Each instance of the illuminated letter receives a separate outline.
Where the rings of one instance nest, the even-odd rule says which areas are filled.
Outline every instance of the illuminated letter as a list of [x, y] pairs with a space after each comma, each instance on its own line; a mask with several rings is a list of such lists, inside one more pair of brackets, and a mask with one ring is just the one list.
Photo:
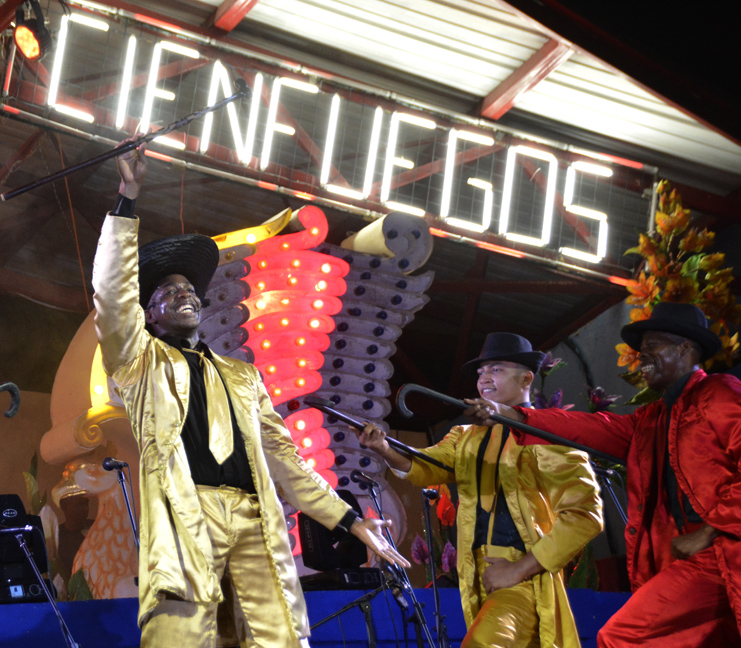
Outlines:
[[[175, 94], [169, 91], [158, 88], [156, 84], [160, 66], [161, 54], [163, 49], [188, 57], [196, 59], [200, 58], [199, 51], [176, 44], [164, 41], [160, 41], [154, 46], [142, 116], [139, 128], [143, 133], [149, 128], [151, 117], [154, 97], [170, 101], [174, 100]], [[163, 144], [176, 148], [183, 149], [184, 143], [168, 137], [162, 137], [154, 139]]]
[[319, 93], [319, 88], [315, 85], [289, 78], [277, 77], [274, 82], [267, 120], [264, 142], [260, 165], [260, 169], [263, 170], [268, 166], [272, 147], [273, 133], [277, 131], [291, 136], [295, 133], [295, 129], [289, 125], [276, 122], [277, 113], [280, 97], [281, 87], [286, 86], [314, 94]]
[[82, 15], [73, 13], [62, 17], [55, 54], [47, 99], [47, 103], [59, 112], [90, 123], [94, 123], [94, 116], [87, 112], [61, 104], [57, 104], [57, 97], [66, 44], [70, 21], [103, 31], [108, 31], [109, 27], [105, 22]]
[[334, 147], [341, 97], [336, 93], [332, 99], [324, 154], [320, 176], [320, 184], [327, 185], [329, 178], [329, 174], [332, 163], [332, 158]]
[[459, 138], [465, 140], [478, 143], [484, 146], [493, 146], [494, 140], [490, 137], [468, 132], [451, 129], [449, 135], [440, 215], [442, 219], [454, 225], [479, 232], [486, 231], [490, 225], [493, 206], [493, 191], [491, 183], [477, 178], [468, 178], [466, 183], [484, 190], [484, 203], [481, 226], [470, 221], [449, 216], [452, 187], [452, 180], [455, 167], [456, 145]]
[[436, 128], [435, 122], [404, 113], [394, 112], [391, 117], [391, 121], [381, 193], [381, 200], [391, 209], [424, 217], [425, 210], [408, 205], [387, 200], [390, 194], [392, 170], [394, 166], [400, 166], [407, 169], [414, 169], [414, 163], [408, 159], [395, 157], [399, 126], [400, 121], [416, 125], [423, 128], [432, 130]]
[[566, 211], [585, 218], [589, 218], [599, 221], [599, 229], [596, 255], [575, 249], [563, 247], [559, 248], [559, 252], [565, 256], [581, 259], [593, 263], [599, 263], [606, 254], [607, 239], [608, 233], [607, 215], [601, 212], [573, 204], [574, 190], [577, 170], [582, 172], [605, 177], [612, 177], [612, 170], [608, 167], [577, 161], [568, 167], [564, 195], [564, 207]]
[[[550, 239], [558, 161], [553, 154], [520, 145], [512, 147], [508, 150], [499, 226], [499, 235], [505, 235], [507, 239], [521, 242], [541, 247], [549, 243]], [[532, 157], [549, 162], [548, 176], [546, 189], [542, 231], [540, 239], [508, 232], [509, 217], [513, 187], [516, 158], [518, 153], [525, 156]]]
[[133, 35], [128, 38], [128, 44], [124, 68], [116, 120], [116, 127], [121, 130], [124, 127], [132, 77], [135, 58], [137, 40]]
[[[231, 96], [233, 93], [226, 69], [220, 61], [216, 60], [214, 64], [208, 101], [208, 105], [210, 106], [216, 103], [219, 86], [219, 82], [221, 82], [221, 87], [225, 97]], [[236, 152], [237, 156], [240, 161], [249, 163], [249, 158], [245, 158], [244, 148], [236, 110], [234, 103], [230, 102], [227, 106], [227, 112], [231, 127]], [[206, 154], [210, 140], [210, 136], [213, 120], [213, 112], [209, 112], [205, 117], [203, 131], [200, 146], [200, 152]]]

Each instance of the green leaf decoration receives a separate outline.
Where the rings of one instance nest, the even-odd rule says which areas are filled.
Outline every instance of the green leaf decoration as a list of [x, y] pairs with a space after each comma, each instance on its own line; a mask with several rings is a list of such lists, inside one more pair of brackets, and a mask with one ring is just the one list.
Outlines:
[[34, 479], [37, 479], [38, 463], [38, 456], [35, 451], [32, 457], [30, 465], [29, 472], [32, 475]]
[[657, 401], [661, 397], [661, 393], [651, 389], [647, 386], [639, 392], [624, 405], [645, 405]]
[[625, 381], [630, 385], [637, 388], [641, 389], [645, 387], [645, 383], [643, 380], [642, 372], [639, 370], [635, 370], [635, 371], [619, 374], [619, 377]]
[[93, 600], [93, 595], [85, 578], [83, 570], [79, 570], [71, 576], [68, 585], [68, 601], [80, 601]]
[[31, 508], [30, 513], [37, 516], [41, 509], [38, 484], [34, 475], [29, 472], [22, 472], [24, 479], [28, 498]]

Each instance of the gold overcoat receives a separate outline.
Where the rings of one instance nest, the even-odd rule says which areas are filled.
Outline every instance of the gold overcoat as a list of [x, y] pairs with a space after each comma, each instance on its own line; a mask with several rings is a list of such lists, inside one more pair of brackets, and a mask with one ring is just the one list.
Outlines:
[[[183, 354], [145, 331], [144, 311], [139, 304], [138, 263], [138, 219], [108, 215], [104, 223], [95, 258], [93, 276], [96, 327], [105, 370], [114, 381], [124, 403], [140, 450], [140, 488], [141, 504], [139, 573], [140, 627], [157, 604], [168, 593], [199, 604], [218, 603], [222, 598], [220, 583], [213, 569], [212, 549], [180, 434], [188, 408], [190, 372]], [[213, 361], [226, 386], [246, 448], [261, 509], [262, 530], [269, 553], [272, 576], [282, 592], [284, 620], [298, 639], [309, 635], [308, 616], [289, 542], [286, 524], [278, 490], [287, 502], [329, 528], [335, 527], [349, 509], [327, 482], [301, 459], [281, 418], [274, 410], [257, 369], [248, 363], [214, 355]]]
[[[564, 446], [548, 445], [519, 446], [510, 435], [501, 454], [499, 473], [501, 488], [515, 524], [528, 552], [532, 552], [545, 571], [532, 577], [536, 607], [540, 620], [540, 647], [545, 648], [567, 648], [580, 645], [577, 631], [568, 601], [561, 570], [603, 527], [602, 508], [598, 485], [585, 453]], [[421, 486], [446, 482], [456, 482], [459, 501], [457, 515], [457, 564], [464, 617], [469, 628], [480, 608], [478, 590], [474, 585], [476, 565], [472, 550], [478, 497], [476, 461], [479, 448], [488, 428], [473, 425], [455, 427], [438, 443], [422, 452], [454, 468], [454, 474], [415, 458], [406, 478]], [[492, 431], [492, 442], [501, 441], [502, 425], [495, 425]], [[481, 471], [494, 470], [494, 465], [485, 461]]]

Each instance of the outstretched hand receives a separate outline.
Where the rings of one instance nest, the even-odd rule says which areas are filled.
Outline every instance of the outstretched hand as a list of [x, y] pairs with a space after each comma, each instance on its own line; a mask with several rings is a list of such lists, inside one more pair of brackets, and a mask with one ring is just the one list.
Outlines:
[[[138, 197], [142, 185], [147, 171], [147, 166], [145, 154], [146, 148], [146, 143], [143, 143], [136, 148], [128, 151], [116, 157], [116, 162], [121, 181], [119, 189], [119, 193], [128, 198], [134, 199]], [[116, 148], [120, 147], [135, 141], [143, 136], [142, 132], [134, 136], [121, 141]]]
[[490, 417], [496, 415], [508, 418], [517, 422], [522, 422], [524, 418], [521, 413], [509, 406], [491, 401], [481, 398], [475, 399], [464, 399], [464, 402], [470, 406], [463, 413], [473, 420], [478, 425], [490, 427], [496, 424], [495, 420]]
[[357, 518], [350, 528], [350, 532], [357, 537], [380, 558], [390, 563], [406, 568], [411, 566], [409, 562], [400, 554], [395, 549], [386, 539], [383, 535], [383, 528], [393, 526], [390, 520], [385, 521], [369, 518], [361, 520]]

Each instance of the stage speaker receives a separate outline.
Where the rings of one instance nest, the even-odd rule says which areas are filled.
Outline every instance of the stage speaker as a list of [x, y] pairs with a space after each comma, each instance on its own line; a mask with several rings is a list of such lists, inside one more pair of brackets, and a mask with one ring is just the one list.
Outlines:
[[[16, 537], [17, 533], [12, 531], [2, 532], [4, 530], [29, 526], [33, 528], [33, 532], [22, 532], [25, 542], [40, 573], [44, 574], [49, 569], [43, 527], [40, 517], [27, 514], [20, 497], [16, 494], [0, 495], [0, 603], [47, 601], [46, 596], [33, 568], [29, 562]], [[49, 580], [45, 579], [50, 591], [54, 592]]]
[[[338, 569], [357, 569], [368, 560], [366, 547], [360, 539], [349, 533], [343, 533], [335, 534], [302, 512], [298, 516], [299, 534], [304, 565], [318, 571], [326, 571]], [[362, 511], [353, 493], [347, 490], [339, 489], [337, 493], [339, 497], [349, 504], [358, 515], [362, 517]]]

